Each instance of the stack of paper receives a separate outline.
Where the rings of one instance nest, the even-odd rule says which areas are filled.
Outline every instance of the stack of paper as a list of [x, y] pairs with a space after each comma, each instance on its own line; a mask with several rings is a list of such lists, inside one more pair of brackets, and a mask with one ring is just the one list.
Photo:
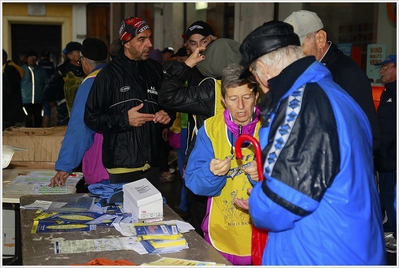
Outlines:
[[18, 147], [12, 146], [3, 145], [2, 150], [2, 167], [3, 169], [7, 168], [11, 161], [13, 156], [16, 151], [27, 151], [27, 149]]
[[134, 225], [135, 227], [138, 240], [150, 254], [162, 254], [169, 253], [178, 252], [184, 249], [189, 248], [187, 242], [183, 236], [179, 231], [176, 224], [165, 224], [162, 222], [158, 223], [137, 223]]
[[74, 190], [76, 185], [82, 176], [80, 173], [74, 174], [68, 177], [64, 185], [60, 187], [52, 187], [48, 186], [52, 178], [57, 172], [53, 170], [49, 171], [41, 171], [32, 171], [25, 175], [20, 175], [15, 178], [12, 182], [6, 185], [3, 189], [3, 194], [19, 194], [24, 195], [32, 193], [33, 194], [70, 194]]
[[96, 230], [97, 227], [111, 227], [114, 219], [118, 216], [122, 214], [118, 207], [114, 207], [105, 213], [89, 212], [91, 211], [81, 212], [73, 212], [73, 209], [71, 212], [55, 211], [50, 211], [48, 210], [39, 214], [33, 219], [33, 223], [31, 231], [32, 234], [36, 233], [47, 232], [60, 232], [83, 231], [87, 231]]

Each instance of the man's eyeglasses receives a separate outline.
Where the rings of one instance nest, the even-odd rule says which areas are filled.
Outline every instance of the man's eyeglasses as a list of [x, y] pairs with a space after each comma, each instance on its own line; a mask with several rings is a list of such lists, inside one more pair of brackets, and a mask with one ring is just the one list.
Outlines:
[[82, 64], [82, 60], [83, 56], [80, 56], [80, 57], [77, 62], [78, 65], [81, 65]]
[[389, 68], [391, 67], [395, 67], [395, 65], [388, 65], [390, 66], [386, 65], [384, 67], [383, 65], [380, 69], [380, 70], [385, 71]]

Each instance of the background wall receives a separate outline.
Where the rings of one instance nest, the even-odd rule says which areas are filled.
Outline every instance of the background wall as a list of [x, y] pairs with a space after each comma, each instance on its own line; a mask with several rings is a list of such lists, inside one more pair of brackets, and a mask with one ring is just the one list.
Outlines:
[[[153, 3], [137, 2], [117, 3], [111, 2], [103, 4], [99, 3], [79, 2], [69, 4], [68, 3], [2, 3], [3, 21], [2, 30], [3, 46], [10, 55], [12, 48], [11, 24], [42, 24], [61, 25], [61, 46], [54, 49], [59, 53], [68, 42], [73, 41], [81, 42], [90, 35], [97, 34], [104, 40], [110, 42], [118, 37], [120, 22], [125, 18], [131, 16], [138, 16], [148, 22], [152, 27], [154, 48], [162, 49], [170, 45], [176, 50], [182, 46], [183, 42], [182, 35], [190, 24], [197, 20], [205, 20], [213, 27], [217, 36], [231, 38], [240, 42], [254, 29], [267, 21], [275, 19], [283, 20], [295, 10], [306, 9], [317, 12], [324, 24], [330, 40], [336, 43], [343, 42], [351, 42], [362, 47], [363, 59], [367, 50], [363, 48], [370, 43], [386, 43], [387, 53], [396, 53], [397, 47], [397, 22], [390, 19], [387, 10], [387, 5], [393, 6], [396, 12], [396, 3], [344, 3], [340, 2], [334, 3], [321, 2], [317, 3], [257, 2], [253, 3], [243, 2], [224, 3], [220, 2], [209, 2], [206, 9], [197, 10], [194, 2], [163, 2]], [[104, 15], [102, 11], [89, 13], [88, 10], [94, 5], [104, 5], [109, 15]], [[45, 41], [52, 36], [45, 36], [41, 39], [27, 40], [28, 45]], [[36, 6], [36, 12], [28, 11]], [[44, 10], [43, 14], [38, 13]]]

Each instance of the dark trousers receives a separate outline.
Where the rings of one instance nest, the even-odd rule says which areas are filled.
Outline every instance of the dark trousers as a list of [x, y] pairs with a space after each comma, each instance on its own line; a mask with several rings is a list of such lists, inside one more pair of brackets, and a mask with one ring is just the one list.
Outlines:
[[25, 109], [27, 114], [25, 120], [25, 127], [41, 127], [43, 118], [42, 116], [42, 112], [43, 104], [38, 104], [26, 103], [28, 104], [23, 104], [23, 106]]
[[195, 195], [190, 191], [187, 188], [189, 197], [191, 203], [190, 206], [190, 212], [191, 216], [188, 222], [194, 227], [196, 232], [203, 237], [205, 236], [201, 227], [203, 221], [206, 215], [207, 203], [208, 197]]
[[159, 167], [152, 167], [147, 170], [143, 171], [139, 171], [126, 173], [118, 174], [110, 174], [110, 182], [111, 184], [116, 183], [127, 183], [139, 180], [143, 178], [145, 178], [159, 190], [160, 183], [159, 182]]
[[170, 144], [169, 146], [169, 141], [164, 141], [166, 140], [161, 139], [160, 146], [160, 156], [161, 154], [160, 163], [160, 171], [163, 172], [168, 172], [169, 170], [169, 166], [168, 161], [169, 153], [171, 149]]
[[394, 236], [396, 237], [396, 208], [395, 204], [396, 200], [396, 172], [379, 172], [379, 177], [380, 197], [382, 204], [386, 211], [388, 220], [384, 225], [384, 232], [394, 232]]

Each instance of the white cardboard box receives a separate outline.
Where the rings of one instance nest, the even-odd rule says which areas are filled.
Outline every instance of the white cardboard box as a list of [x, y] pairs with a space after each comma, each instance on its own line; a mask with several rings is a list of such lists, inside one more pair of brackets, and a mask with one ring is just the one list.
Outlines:
[[123, 185], [123, 206], [126, 211], [130, 212], [134, 215], [140, 219], [144, 219], [155, 218], [163, 217], [163, 199], [161, 193], [145, 178], [129, 183]]

